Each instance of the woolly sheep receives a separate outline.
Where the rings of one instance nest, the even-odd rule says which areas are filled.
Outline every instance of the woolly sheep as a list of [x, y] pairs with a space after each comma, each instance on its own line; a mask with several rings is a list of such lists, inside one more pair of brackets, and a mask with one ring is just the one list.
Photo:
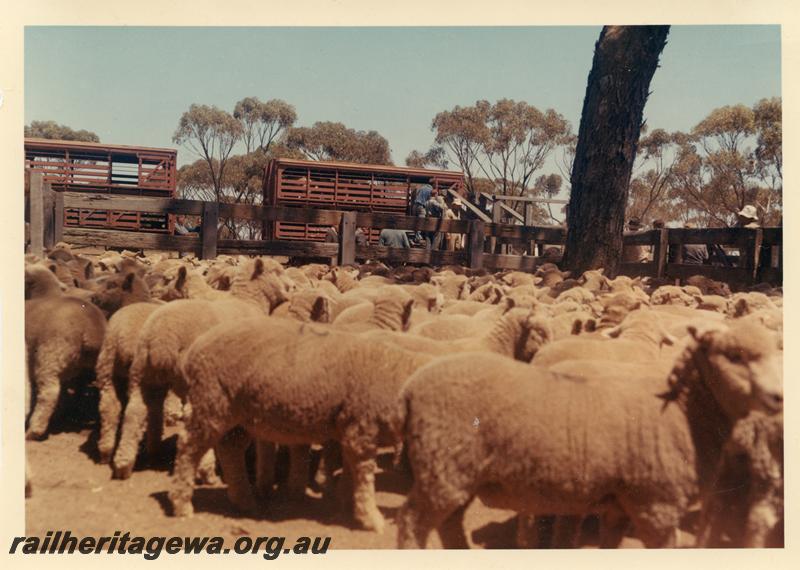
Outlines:
[[46, 437], [48, 426], [62, 391], [68, 387], [83, 372], [93, 372], [106, 328], [106, 321], [101, 310], [90, 303], [62, 295], [57, 278], [46, 268], [39, 266], [30, 266], [25, 268], [25, 340], [29, 358], [34, 401], [26, 435], [27, 439], [41, 439]]
[[737, 293], [732, 296], [730, 300], [730, 307], [729, 316], [736, 318], [746, 315], [761, 309], [771, 309], [776, 307], [770, 298], [762, 293], [754, 292], [748, 292], [746, 293]]
[[128, 404], [125, 410], [119, 444], [113, 458], [114, 478], [128, 478], [132, 471], [139, 443], [147, 425], [147, 450], [150, 457], [156, 454], [161, 443], [164, 399], [171, 388], [178, 396], [183, 392], [178, 364], [181, 353], [205, 330], [220, 322], [252, 316], [256, 312], [268, 313], [276, 306], [288, 298], [286, 284], [262, 258], [256, 258], [252, 264], [244, 265], [232, 284], [231, 289], [226, 300], [177, 300], [160, 307], [149, 316], [140, 332], [135, 355], [129, 371]]
[[375, 463], [378, 445], [399, 445], [390, 426], [400, 389], [407, 376], [431, 358], [377, 342], [367, 343], [351, 333], [269, 317], [262, 317], [221, 324], [198, 338], [186, 354], [182, 364], [192, 411], [178, 445], [174, 481], [169, 496], [176, 516], [190, 515], [194, 473], [201, 456], [216, 444], [231, 501], [239, 508], [253, 510], [254, 498], [247, 478], [242, 449], [228, 449], [221, 438], [239, 425], [256, 439], [291, 445], [338, 441], [342, 447], [346, 474], [354, 483], [353, 499], [355, 520], [364, 528], [379, 531], [383, 528], [383, 518], [375, 503], [374, 489]]
[[[773, 413], [782, 410], [781, 381], [774, 347], [757, 331], [732, 328], [728, 331], [693, 331], [695, 341], [678, 360], [668, 379], [661, 383], [663, 394], [657, 397], [654, 382], [609, 377], [597, 382], [563, 375], [480, 352], [437, 359], [410, 376], [401, 393], [394, 425], [403, 435], [414, 479], [413, 487], [398, 514], [398, 547], [425, 547], [430, 531], [437, 529], [445, 548], [467, 547], [462, 520], [467, 507], [476, 495], [490, 507], [507, 508], [528, 514], [580, 515], [610, 507], [611, 513], [619, 509], [628, 516], [646, 547], [674, 546], [678, 524], [690, 505], [711, 483], [713, 472], [733, 423], [755, 409]], [[637, 445], [630, 445], [631, 434], [635, 434]]]
[[563, 360], [582, 359], [603, 359], [633, 362], [645, 362], [657, 359], [661, 351], [661, 346], [674, 344], [675, 338], [664, 330], [658, 323], [648, 319], [636, 320], [625, 319], [620, 325], [603, 331], [603, 336], [611, 340], [604, 340], [593, 338], [563, 338], [544, 347], [538, 351], [532, 362], [535, 366], [549, 367]]
[[651, 295], [650, 301], [652, 305], [674, 305], [690, 307], [694, 307], [696, 303], [695, 298], [701, 295], [701, 291], [697, 287], [691, 286], [679, 287], [672, 285], [667, 285], [659, 287]]
[[292, 318], [302, 322], [313, 322], [328, 323], [332, 322], [333, 307], [336, 302], [322, 290], [316, 289], [304, 289], [294, 293], [289, 301], [278, 306], [271, 314], [276, 317], [288, 318]]
[[430, 283], [437, 286], [446, 299], [466, 299], [472, 291], [467, 276], [450, 273], [442, 273], [432, 277]]
[[374, 329], [382, 329], [398, 331], [407, 331], [409, 326], [414, 302], [413, 297], [400, 287], [388, 287], [379, 290], [374, 303], [357, 305], [349, 308], [337, 316], [333, 323], [335, 328], [348, 330], [352, 332], [359, 332]]

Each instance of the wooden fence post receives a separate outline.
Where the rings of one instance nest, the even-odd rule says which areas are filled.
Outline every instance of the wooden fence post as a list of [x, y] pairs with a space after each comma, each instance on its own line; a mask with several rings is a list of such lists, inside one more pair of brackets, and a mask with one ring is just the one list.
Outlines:
[[55, 243], [63, 241], [64, 237], [64, 197], [62, 192], [54, 192], [54, 206], [53, 210], [54, 216], [54, 239]]
[[55, 193], [52, 189], [50, 183], [44, 183], [42, 187], [43, 205], [43, 245], [45, 249], [52, 249], [56, 242], [55, 235], [55, 218], [54, 214], [55, 202]]
[[[500, 201], [494, 200], [492, 207], [492, 224], [502, 224], [502, 210]], [[490, 252], [494, 254], [497, 253], [501, 253], [500, 249], [502, 246], [502, 244], [498, 244], [498, 238], [494, 237], [490, 237]]]
[[340, 265], [355, 264], [355, 249], [356, 243], [355, 239], [356, 221], [356, 212], [343, 212], [341, 222], [339, 237], [339, 246], [338, 261]]
[[212, 259], [216, 257], [217, 253], [217, 245], [219, 214], [219, 202], [207, 202], [203, 204], [203, 210], [201, 228], [201, 259]]
[[479, 220], [471, 220], [469, 227], [467, 250], [468, 258], [468, 266], [472, 269], [480, 269], [483, 265], [483, 260], [485, 233], [485, 225], [483, 221]]
[[654, 244], [654, 255], [653, 260], [656, 278], [663, 278], [667, 262], [668, 248], [668, 230], [664, 228], [661, 229], [657, 230], [656, 240]]
[[42, 256], [44, 251], [44, 218], [43, 174], [40, 172], [31, 172], [30, 179], [30, 252], [35, 255]]

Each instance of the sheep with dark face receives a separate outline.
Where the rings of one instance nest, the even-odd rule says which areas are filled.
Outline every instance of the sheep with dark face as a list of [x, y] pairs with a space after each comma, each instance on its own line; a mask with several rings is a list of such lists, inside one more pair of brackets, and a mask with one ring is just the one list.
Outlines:
[[[766, 332], [751, 328], [733, 327], [721, 330], [691, 330], [693, 340], [677, 359], [667, 379], [656, 376], [638, 379], [610, 376], [593, 380], [563, 375], [484, 353], [465, 354], [438, 359], [417, 371], [407, 382], [401, 394], [395, 424], [403, 433], [415, 484], [398, 515], [400, 547], [425, 547], [429, 533], [436, 528], [446, 548], [467, 546], [462, 520], [465, 510], [476, 495], [487, 505], [533, 515], [579, 516], [589, 512], [623, 513], [632, 521], [638, 537], [650, 548], [675, 545], [677, 525], [692, 503], [712, 484], [715, 469], [734, 423], [756, 409], [772, 415], [782, 409], [782, 383], [778, 352]], [[620, 543], [621, 533], [609, 540], [608, 546]]]

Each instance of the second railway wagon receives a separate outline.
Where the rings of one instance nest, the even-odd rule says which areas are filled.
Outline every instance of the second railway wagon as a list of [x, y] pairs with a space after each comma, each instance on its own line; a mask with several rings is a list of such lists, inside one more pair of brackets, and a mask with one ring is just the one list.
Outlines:
[[[428, 184], [445, 194], [449, 189], [462, 194], [464, 185], [463, 173], [458, 172], [351, 163], [311, 161], [291, 159], [272, 159], [266, 167], [263, 185], [263, 204], [352, 211], [410, 214], [412, 198], [415, 190], [423, 184]], [[313, 224], [277, 222], [268, 225], [266, 239], [316, 241], [325, 241], [327, 227]], [[381, 228], [369, 228], [368, 237], [371, 242], [376, 241]]]

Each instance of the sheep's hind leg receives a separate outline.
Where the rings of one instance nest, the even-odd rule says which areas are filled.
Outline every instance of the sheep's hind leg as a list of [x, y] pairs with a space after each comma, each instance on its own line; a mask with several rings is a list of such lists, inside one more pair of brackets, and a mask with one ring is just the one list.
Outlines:
[[68, 374], [70, 355], [66, 347], [54, 346], [39, 347], [36, 354], [33, 378], [35, 387], [35, 398], [27, 432], [26, 439], [33, 440], [40, 440], [46, 437], [49, 425], [58, 403], [60, 395], [62, 382]]
[[96, 382], [99, 393], [99, 433], [97, 445], [99, 454], [99, 462], [103, 464], [109, 463], [113, 454], [122, 410], [122, 404], [119, 399], [115, 388], [114, 367], [115, 356], [114, 350], [110, 348], [110, 343], [104, 343], [99, 356], [96, 368]]
[[120, 440], [113, 459], [113, 477], [119, 479], [128, 479], [132, 473], [138, 452], [139, 443], [144, 435], [146, 423], [147, 412], [141, 384], [141, 379], [143, 374], [142, 363], [139, 359], [135, 358], [130, 371], [128, 388], [129, 392], [128, 403], [124, 412]]
[[173, 486], [168, 495], [173, 511], [173, 516], [187, 517], [193, 515], [192, 497], [194, 489], [194, 477], [202, 458], [213, 445], [220, 435], [201, 423], [190, 423], [185, 430], [180, 430], [178, 438], [178, 446], [173, 477]]
[[256, 491], [261, 499], [265, 499], [271, 495], [275, 481], [276, 455], [277, 447], [273, 442], [263, 441], [255, 441], [255, 483]]
[[289, 471], [287, 485], [287, 494], [290, 500], [297, 501], [301, 500], [305, 495], [306, 488], [309, 478], [309, 445], [293, 445], [289, 447]]
[[384, 519], [376, 504], [375, 495], [375, 478], [377, 449], [373, 446], [356, 451], [348, 446], [342, 445], [343, 457], [346, 467], [353, 475], [353, 507], [354, 517], [361, 527], [367, 530], [373, 530], [381, 534], [384, 527]]
[[[414, 485], [397, 515], [396, 520], [398, 527], [398, 539], [397, 545], [398, 549], [419, 548], [426, 548], [429, 535], [435, 529], [440, 529], [439, 534], [445, 547], [456, 548], [465, 548], [462, 544], [466, 543], [463, 528], [463, 512], [466, 508], [467, 500], [461, 507], [456, 502], [452, 508], [446, 509], [434, 507], [428, 495], [420, 489], [419, 483], [415, 481]], [[457, 512], [463, 507], [462, 513]]]
[[164, 403], [168, 389], [164, 386], [155, 386], [153, 387], [143, 387], [142, 390], [143, 399], [147, 408], [146, 447], [147, 458], [151, 463], [159, 459], [164, 428]]
[[257, 505], [248, 476], [245, 459], [245, 453], [252, 440], [249, 435], [242, 428], [237, 427], [225, 434], [216, 447], [216, 455], [222, 466], [223, 479], [227, 485], [227, 495], [232, 504], [241, 511], [253, 514], [257, 511]]
[[444, 548], [451, 549], [468, 549], [469, 547], [463, 524], [463, 520], [465, 512], [472, 500], [471, 498], [468, 502], [460, 506], [447, 517], [439, 526], [437, 530]]
[[581, 529], [582, 517], [577, 515], [561, 515], [556, 518], [553, 534], [553, 547], [557, 549], [570, 549], [577, 548]]

